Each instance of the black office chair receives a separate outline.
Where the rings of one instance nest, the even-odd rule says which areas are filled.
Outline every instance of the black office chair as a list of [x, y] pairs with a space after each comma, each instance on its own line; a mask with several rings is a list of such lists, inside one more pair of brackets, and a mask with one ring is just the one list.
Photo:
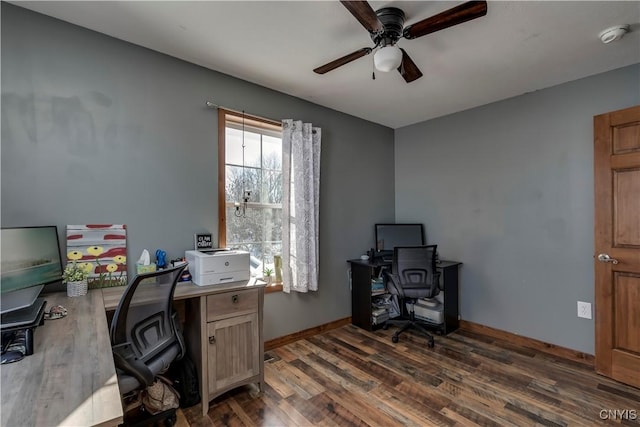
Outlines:
[[[124, 401], [127, 394], [137, 390], [143, 390], [153, 384], [157, 375], [167, 370], [172, 361], [181, 359], [185, 353], [185, 346], [178, 319], [172, 308], [174, 290], [183, 271], [188, 265], [183, 265], [154, 272], [136, 275], [128, 285], [117, 307], [111, 323], [110, 333], [113, 355], [117, 372], [119, 388]], [[127, 421], [125, 413], [125, 425]]]
[[[393, 257], [391, 273], [385, 272], [387, 284], [387, 290], [398, 298], [400, 312], [403, 318], [398, 320], [390, 319], [385, 324], [385, 329], [390, 324], [400, 324], [401, 328], [392, 335], [392, 342], [397, 343], [400, 334], [410, 328], [414, 329], [427, 336], [428, 340], [428, 347], [432, 348], [434, 344], [434, 338], [428, 331], [424, 323], [416, 319], [413, 307], [417, 300], [423, 298], [432, 299], [439, 293], [439, 281], [440, 273], [436, 271], [436, 255], [437, 245], [427, 245], [429, 246], [395, 247]], [[405, 306], [410, 303], [410, 310]]]

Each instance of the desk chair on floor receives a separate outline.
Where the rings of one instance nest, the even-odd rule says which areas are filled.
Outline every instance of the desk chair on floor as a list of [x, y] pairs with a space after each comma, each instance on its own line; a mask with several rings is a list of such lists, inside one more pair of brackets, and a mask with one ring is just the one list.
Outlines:
[[[112, 350], [118, 377], [118, 383], [123, 400], [134, 391], [143, 390], [152, 385], [157, 375], [167, 370], [171, 362], [182, 358], [185, 352], [185, 346], [178, 320], [173, 311], [172, 306], [174, 291], [180, 277], [187, 264], [178, 267], [170, 268], [150, 273], [136, 275], [128, 285], [116, 309], [111, 325], [110, 331]], [[172, 414], [167, 414], [169, 422], [175, 422], [175, 408]], [[136, 424], [128, 420], [125, 413], [125, 425]]]
[[[427, 246], [395, 247], [393, 257], [391, 273], [385, 273], [387, 281], [387, 289], [393, 295], [397, 296], [400, 307], [400, 313], [405, 313], [404, 319], [398, 320], [390, 319], [385, 324], [385, 329], [390, 324], [400, 324], [401, 328], [392, 336], [392, 342], [397, 343], [400, 334], [410, 328], [414, 329], [427, 336], [428, 340], [428, 347], [433, 348], [435, 339], [429, 333], [424, 323], [416, 319], [413, 307], [417, 300], [423, 298], [432, 299], [439, 293], [439, 279], [440, 273], [436, 271], [436, 253], [437, 245], [429, 245]], [[406, 303], [409, 303], [411, 308], [407, 308]]]

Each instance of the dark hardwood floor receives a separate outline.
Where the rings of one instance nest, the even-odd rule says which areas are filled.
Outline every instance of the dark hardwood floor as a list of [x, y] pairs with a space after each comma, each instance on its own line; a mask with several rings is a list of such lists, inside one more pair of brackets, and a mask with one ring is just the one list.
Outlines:
[[350, 325], [270, 350], [267, 355], [273, 358], [265, 363], [266, 388], [260, 397], [255, 397], [255, 389], [245, 386], [213, 400], [207, 417], [202, 418], [200, 404], [182, 411], [178, 424], [193, 426], [399, 426], [449, 426], [453, 425], [510, 426], [542, 425], [547, 426], [640, 425], [640, 390], [597, 375], [591, 367], [483, 335], [459, 330], [445, 337], [435, 336], [435, 349], [427, 349], [425, 338], [411, 333], [402, 334], [399, 343], [393, 345], [390, 338], [395, 328], [370, 333]]

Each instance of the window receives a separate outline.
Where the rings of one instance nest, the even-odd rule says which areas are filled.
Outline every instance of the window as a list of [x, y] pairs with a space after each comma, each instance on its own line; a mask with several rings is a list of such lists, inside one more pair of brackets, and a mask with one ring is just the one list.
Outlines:
[[[220, 109], [219, 114], [219, 181], [218, 185], [219, 197], [219, 246], [236, 248], [248, 251], [251, 256], [250, 264], [252, 276], [262, 277], [264, 268], [274, 269], [274, 256], [282, 253], [282, 158], [281, 123]], [[251, 193], [244, 209], [243, 196], [247, 192]]]

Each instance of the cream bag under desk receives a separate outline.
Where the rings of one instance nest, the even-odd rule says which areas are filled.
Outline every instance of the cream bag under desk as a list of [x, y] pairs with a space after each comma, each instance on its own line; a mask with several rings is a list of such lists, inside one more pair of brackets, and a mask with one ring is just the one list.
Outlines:
[[185, 257], [189, 265], [189, 269], [192, 276], [192, 281], [195, 285], [202, 286], [215, 285], [246, 280], [250, 279], [250, 257], [248, 252], [239, 250], [221, 250], [208, 252], [193, 250], [185, 251]]

